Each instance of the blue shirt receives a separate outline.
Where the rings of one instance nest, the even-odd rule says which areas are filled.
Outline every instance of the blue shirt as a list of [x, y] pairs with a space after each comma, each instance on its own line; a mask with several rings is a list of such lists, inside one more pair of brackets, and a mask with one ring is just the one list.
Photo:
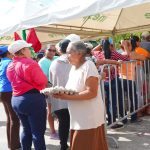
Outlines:
[[44, 57], [41, 59], [40, 60], [38, 63], [46, 76], [47, 76], [47, 77], [50, 82], [50, 75], [49, 77], [50, 73], [49, 75], [49, 69], [51, 65], [52, 61], [58, 58], [58, 56], [54, 56], [52, 60], [48, 59], [49, 58]]
[[6, 75], [6, 71], [9, 64], [12, 60], [8, 58], [1, 58], [0, 65], [0, 92], [11, 92], [12, 90], [11, 84], [8, 79]]

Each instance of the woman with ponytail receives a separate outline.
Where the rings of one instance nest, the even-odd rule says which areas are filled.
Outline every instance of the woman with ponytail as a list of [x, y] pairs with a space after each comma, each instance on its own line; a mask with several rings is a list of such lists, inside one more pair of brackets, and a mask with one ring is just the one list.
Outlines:
[[[119, 78], [118, 67], [117, 65], [117, 77], [115, 77], [115, 70], [113, 66], [111, 68], [110, 66], [110, 71], [111, 75], [109, 80], [108, 74], [108, 68], [106, 74], [107, 75], [106, 78], [105, 83], [104, 81], [105, 88], [107, 99], [107, 104], [106, 102], [107, 109], [108, 121], [108, 125], [116, 121], [117, 112], [117, 108], [116, 107], [117, 103], [116, 98], [117, 100], [116, 89], [116, 78], [117, 80], [118, 86], [118, 94], [119, 110], [121, 116], [123, 116], [123, 112], [122, 97], [121, 90], [120, 91], [119, 89], [121, 89], [121, 85]], [[122, 55], [117, 52], [114, 48], [113, 44], [110, 44], [109, 40], [107, 39], [103, 40], [102, 42], [104, 54], [105, 59], [109, 59], [119, 61], [117, 60], [128, 61], [129, 59], [129, 55]], [[109, 86], [109, 81], [110, 79], [111, 81], [111, 85], [112, 101], [112, 110], [113, 114], [111, 116], [111, 105], [110, 98], [109, 93], [110, 95]], [[113, 129], [122, 127], [124, 125], [122, 124], [117, 124], [111, 127], [113, 128]]]

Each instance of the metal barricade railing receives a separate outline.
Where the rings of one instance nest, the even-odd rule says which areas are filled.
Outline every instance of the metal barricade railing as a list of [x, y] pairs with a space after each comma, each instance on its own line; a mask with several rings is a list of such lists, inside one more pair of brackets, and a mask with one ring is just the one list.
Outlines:
[[[100, 69], [102, 73], [107, 66], [107, 74], [108, 80], [104, 80], [101, 82], [102, 96], [106, 106], [106, 117], [107, 115], [106, 123], [108, 123], [108, 129], [119, 122], [123, 121], [125, 123], [130, 115], [131, 121], [135, 121], [136, 117], [136, 113], [145, 107], [150, 105], [150, 62], [149, 60], [141, 61], [137, 61], [131, 60], [133, 61], [122, 61], [119, 67], [115, 65], [110, 65], [106, 64]], [[109, 138], [113, 139], [116, 144], [116, 148], [118, 147], [118, 143], [117, 142], [113, 137], [109, 137]], [[108, 88], [105, 87], [106, 83], [109, 88], [107, 87]], [[114, 70], [113, 74], [112, 72], [112, 67]], [[109, 111], [108, 113], [108, 109], [109, 107]], [[109, 97], [105, 97], [108, 96], [109, 94]], [[111, 77], [114, 76], [114, 78]], [[115, 88], [115, 93], [114, 91]]]

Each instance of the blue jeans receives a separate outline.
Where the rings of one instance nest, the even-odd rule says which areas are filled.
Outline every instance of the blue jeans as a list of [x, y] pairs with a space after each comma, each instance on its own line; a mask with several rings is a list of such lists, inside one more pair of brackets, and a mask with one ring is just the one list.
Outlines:
[[[111, 88], [112, 104], [112, 108], [111, 105], [111, 101], [110, 96], [109, 85], [110, 87], [109, 82], [104, 82], [104, 85], [107, 99], [106, 101], [106, 105], [108, 120], [108, 125], [116, 121], [117, 109], [117, 104], [116, 106], [117, 102], [116, 89], [116, 80], [114, 79], [112, 80], [111, 81]], [[120, 84], [118, 83], [118, 90], [119, 88], [120, 90], [119, 86]], [[118, 81], [119, 83], [119, 80], [117, 77], [117, 83]], [[118, 95], [119, 100], [120, 102], [120, 98]], [[112, 115], [111, 117], [111, 113], [112, 111]]]
[[23, 129], [21, 136], [21, 142], [22, 150], [31, 150], [32, 142], [33, 141], [35, 149], [36, 150], [46, 150], [45, 141], [44, 136], [46, 128], [46, 104], [45, 97], [39, 93], [31, 93], [29, 94], [24, 94], [20, 96], [13, 96], [12, 99], [12, 106], [22, 123]]
[[[135, 81], [133, 81], [134, 90], [132, 90], [132, 80], [128, 80], [124, 79], [123, 80], [124, 91], [127, 92], [128, 95], [128, 87], [127, 82], [129, 85], [129, 91], [130, 105], [130, 113], [134, 112], [134, 106], [136, 111], [138, 106], [138, 101], [136, 91]], [[131, 121], [133, 121], [137, 120], [137, 113], [135, 113], [131, 115]], [[134, 100], [133, 97], [133, 93], [134, 95]]]

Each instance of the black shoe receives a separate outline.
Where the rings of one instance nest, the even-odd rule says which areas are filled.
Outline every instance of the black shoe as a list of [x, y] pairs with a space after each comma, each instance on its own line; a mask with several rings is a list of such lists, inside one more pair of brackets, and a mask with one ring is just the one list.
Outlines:
[[69, 146], [67, 145], [65, 146], [61, 147], [63, 146], [61, 146], [60, 150], [68, 150], [69, 148]]
[[127, 124], [128, 122], [127, 118], [123, 120], [122, 121], [123, 124]]
[[120, 123], [116, 124], [112, 126], [111, 125], [111, 129], [119, 129], [124, 127], [124, 125], [122, 124], [118, 124]]

